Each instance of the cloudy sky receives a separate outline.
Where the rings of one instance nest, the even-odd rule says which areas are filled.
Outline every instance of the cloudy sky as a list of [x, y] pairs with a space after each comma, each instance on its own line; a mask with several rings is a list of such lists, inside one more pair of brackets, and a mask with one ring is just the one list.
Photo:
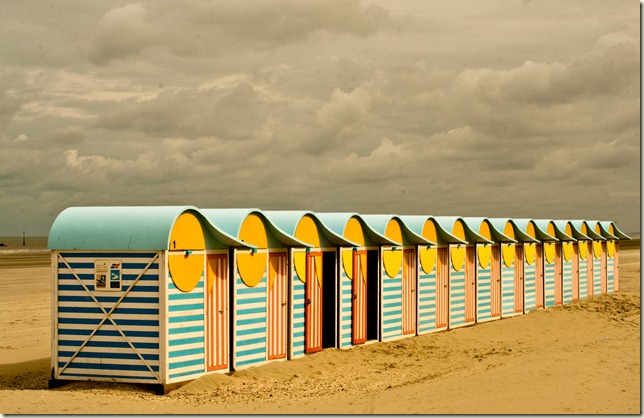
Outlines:
[[640, 4], [634, 1], [514, 0], [348, 0], [189, 1], [54, 1], [13, 1], [0, 2], [0, 236], [46, 235], [57, 214], [68, 206], [109, 205], [194, 205], [198, 207], [245, 207], [374, 213], [615, 220], [623, 231], [639, 231], [640, 195]]

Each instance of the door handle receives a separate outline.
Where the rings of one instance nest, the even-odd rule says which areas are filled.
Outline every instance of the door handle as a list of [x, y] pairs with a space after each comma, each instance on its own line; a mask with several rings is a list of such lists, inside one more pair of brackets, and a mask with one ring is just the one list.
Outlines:
[[311, 298], [307, 299], [306, 304], [309, 305], [311, 304], [311, 299], [309, 299]]
[[357, 294], [354, 294], [353, 297], [354, 300], [358, 299], [357, 298]]
[[281, 304], [282, 307], [286, 306], [286, 302], [284, 302], [282, 303]]
[[223, 310], [219, 310], [219, 312], [218, 310], [219, 314], [223, 314]]

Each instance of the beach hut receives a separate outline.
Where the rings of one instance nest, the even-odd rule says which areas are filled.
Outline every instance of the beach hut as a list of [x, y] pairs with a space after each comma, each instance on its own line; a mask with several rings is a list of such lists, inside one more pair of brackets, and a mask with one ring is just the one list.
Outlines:
[[114, 381], [153, 384], [160, 393], [176, 383], [197, 378], [209, 372], [226, 371], [230, 369], [228, 353], [228, 288], [227, 279], [230, 248], [246, 248], [245, 244], [209, 223], [195, 207], [74, 207], [62, 211], [51, 226], [48, 245], [52, 252], [52, 386], [68, 380]]
[[[577, 251], [579, 259], [579, 299], [584, 299], [594, 295], [594, 263], [593, 246], [595, 241], [601, 242], [599, 247], [601, 249], [601, 243], [605, 238], [598, 234], [590, 227], [586, 221], [582, 220], [576, 220], [571, 222], [576, 230], [580, 232], [589, 239], [585, 241], [580, 240], [577, 245]], [[598, 277], [598, 292], [601, 291], [599, 276]]]
[[[514, 224], [516, 225], [529, 236], [536, 239], [537, 243], [532, 243], [524, 242], [524, 253], [525, 257], [524, 272], [526, 276], [534, 275], [536, 284], [535, 299], [536, 309], [539, 309], [550, 306], [554, 306], [555, 296], [555, 285], [554, 262], [550, 263], [546, 260], [545, 253], [545, 248], [551, 245], [554, 253], [554, 244], [558, 239], [548, 234], [546, 230], [542, 229], [531, 219], [513, 219]], [[546, 270], [548, 270], [548, 274], [546, 276]]]
[[[582, 260], [580, 251], [584, 251], [584, 258], [588, 243], [593, 241], [590, 237], [582, 232], [573, 221], [566, 221], [556, 220], [555, 223], [560, 230], [564, 230], [566, 234], [574, 238], [576, 241], [569, 243], [565, 242], [562, 244], [564, 249], [564, 277], [565, 273], [566, 258], [567, 254], [571, 259], [572, 269], [572, 291], [571, 300], [576, 301], [587, 296], [587, 274], [585, 266], [580, 265]], [[566, 292], [564, 292], [564, 304], [569, 302]], [[568, 254], [566, 249], [569, 244], [573, 248], [568, 248]], [[582, 270], [580, 267], [584, 267]]]
[[359, 246], [328, 229], [311, 211], [264, 211], [265, 216], [280, 229], [311, 246], [310, 248], [294, 248], [292, 255], [293, 262], [291, 267], [290, 294], [290, 311], [289, 358], [292, 359], [327, 348], [338, 347], [339, 329], [338, 313], [339, 269], [339, 248], [351, 248]]
[[603, 236], [607, 241], [600, 243], [601, 253], [600, 261], [601, 263], [601, 273], [602, 293], [617, 293], [619, 289], [619, 239], [631, 239], [627, 235], [620, 231], [613, 222], [607, 221], [597, 221], [595, 224], [595, 232]]
[[341, 270], [339, 288], [340, 331], [339, 348], [347, 348], [379, 339], [380, 327], [380, 246], [402, 245], [401, 243], [392, 241], [370, 228], [358, 213], [316, 213], [317, 218], [328, 228], [358, 246], [351, 248], [340, 248]]
[[277, 227], [258, 209], [201, 209], [201, 213], [214, 225], [236, 239], [254, 248], [250, 249], [234, 249], [234, 266], [231, 276], [231, 333], [232, 369], [237, 370], [271, 361], [287, 360], [289, 324], [289, 284], [291, 280], [291, 248], [305, 248], [310, 246], [294, 238]]
[[538, 289], [539, 285], [536, 269], [529, 268], [526, 276], [526, 251], [530, 261], [535, 251], [532, 244], [537, 244], [537, 240], [524, 232], [514, 219], [494, 218], [489, 221], [498, 229], [503, 231], [505, 235], [515, 240], [515, 243], [504, 243], [501, 247], [501, 276], [502, 302], [501, 317], [508, 317], [523, 314], [537, 308]]
[[479, 235], [493, 242], [493, 244], [483, 243], [476, 244], [476, 322], [484, 322], [501, 318], [501, 245], [504, 243], [516, 243], [516, 240], [509, 237], [493, 226], [487, 218], [477, 218], [469, 217], [463, 219], [470, 229], [477, 231]]
[[448, 326], [451, 329], [476, 323], [476, 244], [490, 244], [494, 242], [485, 238], [470, 228], [462, 218], [456, 217], [439, 216], [432, 219], [445, 230], [450, 231], [452, 235], [467, 243], [451, 245], [449, 249], [450, 264], [449, 279], [449, 313]]
[[374, 230], [400, 245], [382, 246], [381, 251], [380, 267], [381, 271], [380, 324], [380, 341], [388, 341], [416, 335], [417, 325], [418, 245], [425, 246], [435, 244], [410, 230], [397, 215], [361, 215], [362, 219]]
[[419, 255], [420, 267], [418, 279], [418, 303], [417, 308], [418, 314], [417, 335], [444, 330], [448, 328], [450, 306], [449, 301], [450, 256], [449, 251], [451, 245], [461, 245], [465, 246], [467, 242], [453, 235], [442, 227], [434, 218], [416, 215], [399, 216], [407, 227], [415, 233], [436, 244], [419, 248]]
[[[566, 231], [558, 228], [553, 220], [534, 220], [541, 230], [545, 230], [548, 235], [555, 237], [557, 241], [546, 243], [544, 249], [544, 282], [548, 284], [554, 282], [554, 305], [556, 306], [572, 301], [572, 243], [576, 240], [564, 232]], [[546, 304], [546, 308], [552, 305]]]

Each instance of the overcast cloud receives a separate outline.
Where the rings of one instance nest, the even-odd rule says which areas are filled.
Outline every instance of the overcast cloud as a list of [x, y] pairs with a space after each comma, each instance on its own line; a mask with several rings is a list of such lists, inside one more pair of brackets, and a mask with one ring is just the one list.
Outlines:
[[270, 209], [500, 217], [615, 220], [624, 231], [639, 231], [640, 189], [640, 5], [634, 1], [390, 0], [350, 1], [343, 0], [195, 1], [90, 2], [86, 1], [31, 1], [0, 2], [0, 236], [47, 234], [55, 217], [66, 207], [92, 205], [194, 205], [198, 207], [254, 207]]

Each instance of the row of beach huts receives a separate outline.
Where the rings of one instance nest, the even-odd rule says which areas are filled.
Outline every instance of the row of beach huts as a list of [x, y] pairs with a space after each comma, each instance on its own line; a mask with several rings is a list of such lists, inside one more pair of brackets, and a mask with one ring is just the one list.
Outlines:
[[619, 291], [619, 240], [629, 239], [613, 222], [428, 216], [366, 215], [355, 213], [316, 213], [308, 211], [264, 211], [257, 209], [201, 209], [194, 207], [165, 206], [161, 207], [71, 207], [60, 213], [51, 227], [48, 245], [52, 253], [52, 352], [51, 388], [70, 380], [148, 383], [163, 393], [180, 383], [211, 373], [228, 372], [273, 361], [293, 359], [328, 348], [345, 349], [374, 341], [387, 341], [500, 319]]

